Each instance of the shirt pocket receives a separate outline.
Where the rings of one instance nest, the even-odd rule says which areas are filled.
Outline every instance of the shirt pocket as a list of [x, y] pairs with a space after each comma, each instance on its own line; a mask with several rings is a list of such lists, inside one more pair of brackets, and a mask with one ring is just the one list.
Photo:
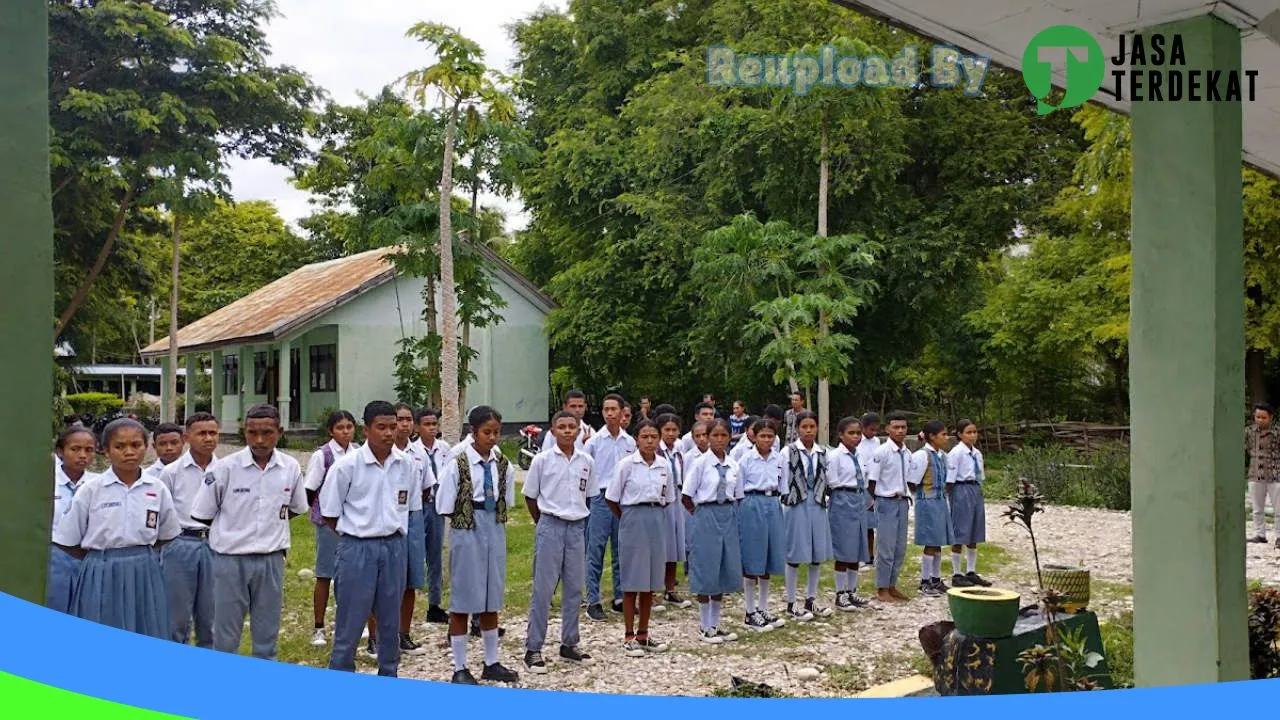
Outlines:
[[140, 508], [139, 517], [132, 520], [136, 522], [140, 522], [141, 534], [144, 540], [153, 541], [157, 537], [161, 522], [160, 514], [161, 508], [160, 496], [158, 491], [146, 490], [140, 497]]

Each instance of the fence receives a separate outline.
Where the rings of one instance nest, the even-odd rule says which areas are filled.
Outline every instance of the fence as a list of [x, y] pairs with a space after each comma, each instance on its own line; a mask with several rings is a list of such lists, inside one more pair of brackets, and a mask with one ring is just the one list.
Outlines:
[[1061, 422], [1057, 423], [1037, 422], [1022, 422], [992, 425], [980, 428], [978, 446], [985, 453], [998, 453], [1014, 451], [1027, 446], [1042, 446], [1048, 444], [1064, 445], [1088, 452], [1102, 446], [1118, 443], [1128, 444], [1131, 427], [1083, 422]]

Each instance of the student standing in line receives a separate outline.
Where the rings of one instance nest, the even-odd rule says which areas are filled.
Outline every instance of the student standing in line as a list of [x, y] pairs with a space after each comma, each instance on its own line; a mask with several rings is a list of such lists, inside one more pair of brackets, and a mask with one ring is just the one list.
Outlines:
[[608, 507], [604, 491], [616, 465], [636, 449], [635, 441], [621, 426], [622, 396], [611, 394], [605, 397], [602, 403], [605, 425], [604, 429], [594, 435], [586, 443], [585, 452], [593, 458], [596, 488], [587, 488], [595, 494], [589, 502], [591, 513], [587, 525], [587, 614], [593, 620], [600, 621], [605, 619], [601, 596], [601, 584], [606, 546], [610, 547], [613, 583], [612, 610], [623, 613], [623, 593], [621, 587], [619, 522]]
[[[873, 412], [868, 412], [861, 417], [862, 439], [858, 444], [856, 456], [859, 461], [865, 478], [869, 478], [874, 455], [881, 442], [878, 436], [881, 423], [879, 415]], [[874, 508], [874, 496], [872, 496], [872, 506], [866, 517], [866, 527], [868, 551], [873, 561], [864, 565], [861, 569], [870, 572], [874, 572], [876, 515]]]
[[828, 514], [835, 562], [836, 586], [836, 609], [847, 612], [866, 607], [868, 603], [857, 594], [857, 575], [859, 566], [870, 562], [869, 548], [866, 542], [865, 519], [870, 512], [866, 478], [857, 455], [862, 438], [862, 429], [858, 417], [848, 417], [839, 421], [837, 428], [839, 444], [829, 455], [831, 474], [830, 486], [831, 498]]
[[[366, 444], [334, 463], [320, 493], [321, 514], [339, 537], [335, 578], [336, 612], [334, 639], [328, 668], [353, 673], [360, 635], [370, 614], [378, 617], [377, 637], [394, 637], [399, 631], [399, 613], [406, 584], [408, 513], [422, 506], [421, 472], [410, 456], [394, 447], [398, 423], [395, 407], [384, 401], [372, 401], [363, 411]], [[377, 643], [378, 675], [396, 678], [401, 654], [399, 643], [385, 642]]]
[[[707, 424], [708, 429], [715, 418], [715, 410], [714, 406], [706, 402], [701, 402], [695, 408], [695, 412], [694, 425], [701, 423]], [[677, 445], [677, 450], [682, 453], [686, 453], [696, 445], [692, 436], [693, 431], [691, 426], [691, 430], [682, 437]]]
[[207, 412], [197, 412], [187, 417], [185, 437], [189, 450], [160, 472], [159, 480], [170, 490], [182, 530], [179, 536], [165, 546], [161, 554], [161, 564], [167, 592], [170, 616], [173, 625], [172, 640], [186, 645], [190, 640], [193, 624], [197, 647], [213, 649], [215, 598], [213, 587], [213, 553], [209, 544], [209, 526], [191, 517], [194, 504], [209, 470], [217, 459], [214, 454], [219, 440], [219, 424], [216, 417]]
[[630, 434], [632, 429], [632, 408], [630, 403], [624, 400], [622, 405], [621, 418], [621, 428]]
[[[992, 584], [977, 574], [977, 545], [985, 541], [985, 504], [982, 491], [982, 482], [985, 476], [985, 470], [982, 453], [976, 446], [978, 427], [972, 421], [964, 419], [957, 426], [957, 443], [948, 454], [947, 481], [950, 486], [950, 505], [955, 544], [951, 546], [952, 582], [953, 587], [988, 586]], [[961, 546], [964, 546], [966, 568], [961, 567]]]
[[515, 502], [516, 470], [497, 449], [501, 431], [501, 415], [490, 406], [478, 406], [468, 414], [474, 442], [442, 469], [436, 496], [437, 512], [450, 518], [450, 639], [455, 671], [451, 682], [457, 684], [477, 684], [467, 665], [468, 617], [478, 614], [484, 646], [484, 666], [481, 679], [505, 682], [517, 682], [519, 675], [498, 662], [498, 614], [503, 606], [507, 564], [506, 525], [509, 509]]
[[[677, 443], [677, 451], [683, 459], [684, 475], [682, 481], [687, 480], [688, 474], [692, 469], [699, 458], [709, 451], [709, 432], [711, 428], [712, 422], [696, 421], [685, 437], [690, 437], [693, 446], [688, 450], [681, 452]], [[689, 559], [692, 546], [692, 512], [682, 504], [685, 514], [684, 576], [687, 582], [690, 576]]]
[[876, 568], [877, 598], [883, 602], [901, 602], [909, 599], [896, 588], [906, 552], [909, 507], [911, 502], [907, 484], [910, 472], [911, 452], [904, 444], [907, 428], [906, 416], [896, 413], [888, 417], [888, 437], [874, 453], [870, 474], [866, 477], [874, 498], [877, 528]]
[[[687, 512], [678, 501], [666, 504], [666, 558], [664, 580], [664, 596], [653, 605], [655, 610], [664, 609], [668, 604], [681, 609], [689, 607], [692, 603], [678, 594], [678, 566], [685, 558]], [[660, 440], [656, 453], [668, 464], [675, 488], [682, 487], [684, 472], [684, 457], [674, 449], [680, 435], [680, 422], [676, 414], [665, 414], [656, 417], [654, 421], [660, 433]]]
[[784, 416], [786, 427], [786, 433], [785, 440], [788, 445], [794, 443], [798, 438], [798, 413], [805, 411], [805, 405], [803, 397], [799, 392], [790, 394], [789, 398], [790, 406]]
[[95, 457], [96, 439], [92, 431], [81, 425], [72, 425], [60, 433], [55, 442], [54, 473], [54, 505], [51, 523], [51, 541], [46, 586], [46, 607], [65, 613], [69, 613], [80, 566], [80, 560], [55, 544], [58, 522], [71, 511], [76, 491], [95, 475], [86, 471]]
[[545, 643], [550, 609], [557, 585], [562, 588], [560, 657], [566, 661], [590, 664], [592, 657], [579, 649], [579, 615], [582, 591], [585, 580], [584, 541], [581, 527], [588, 516], [587, 497], [592, 481], [593, 462], [590, 456], [576, 447], [574, 441], [579, 431], [577, 418], [563, 409], [553, 417], [551, 431], [558, 441], [551, 452], [538, 454], [531, 463], [523, 488], [526, 505], [535, 524], [534, 574], [527, 629], [524, 663], [527, 671], [542, 675], [548, 671], [541, 650]]
[[625, 654], [630, 657], [638, 657], [650, 652], [664, 652], [668, 646], [649, 637], [649, 623], [654, 593], [664, 589], [666, 557], [666, 507], [676, 501], [675, 477], [666, 461], [656, 455], [659, 438], [658, 427], [651, 421], [642, 421], [637, 429], [636, 451], [621, 459], [612, 472], [605, 494], [607, 505], [619, 522], [620, 545], [623, 551], [620, 561], [621, 575], [620, 585], [624, 593]]
[[275, 660], [282, 611], [285, 556], [291, 544], [290, 519], [308, 511], [300, 466], [295, 459], [275, 447], [282, 434], [278, 409], [262, 403], [247, 410], [243, 429], [247, 447], [211, 465], [191, 507], [190, 518], [210, 527], [209, 544], [211, 549], [214, 596], [213, 642], [215, 650], [233, 654], [239, 652], [246, 614], [249, 618], [253, 656], [264, 659]]
[[754, 427], [759, 419], [755, 416], [747, 416], [742, 437], [735, 442], [731, 438], [731, 445], [730, 456], [736, 461], [740, 463], [743, 457], [756, 450], [755, 435]]
[[923, 547], [920, 594], [936, 597], [943, 595], [949, 587], [941, 580], [941, 548], [954, 542], [948, 497], [951, 487], [947, 482], [946, 427], [941, 421], [929, 420], [923, 428], [925, 444], [913, 454], [909, 487], [915, 498], [915, 544]]
[[786, 536], [780, 498], [785, 489], [784, 456], [772, 447], [775, 434], [773, 427], [765, 420], [758, 420], [747, 430], [755, 442], [755, 447], [735, 460], [739, 465], [745, 497], [738, 509], [746, 626], [753, 631], [764, 632], [785, 625], [785, 620], [772, 615], [767, 608], [771, 576], [784, 573], [785, 563]]
[[[575, 442], [579, 449], [583, 448], [585, 444], [594, 434], [593, 428], [584, 420], [587, 408], [585, 392], [577, 389], [571, 389], [566, 393], [563, 404], [562, 409], [571, 413], [580, 421], [579, 434]], [[553, 433], [547, 432], [544, 437], [540, 452], [546, 452], [556, 445]]]
[[158, 478], [161, 471], [180, 457], [184, 450], [184, 431], [182, 426], [174, 423], [163, 423], [157, 427], [153, 437], [153, 444], [158, 458], [144, 471]]
[[52, 541], [63, 551], [81, 560], [70, 609], [72, 616], [167, 641], [173, 631], [168, 615], [168, 604], [157, 551], [179, 534], [180, 526], [168, 488], [140, 468], [149, 443], [145, 427], [135, 420], [124, 418], [110, 422], [102, 432], [102, 444], [111, 466], [107, 470], [84, 481], [76, 491], [70, 511], [57, 523]]
[[[785, 459], [786, 490], [781, 498], [787, 542], [785, 575], [788, 617], [800, 621], [829, 616], [832, 610], [816, 603], [821, 563], [832, 560], [829, 520], [827, 516], [829, 471], [826, 448], [815, 441], [818, 427], [816, 414], [802, 409], [795, 416], [798, 437], [787, 445]], [[806, 599], [803, 606], [797, 605], [798, 568], [802, 564], [808, 565]]]
[[696, 595], [700, 606], [700, 641], [715, 644], [737, 640], [737, 634], [720, 629], [723, 596], [741, 587], [742, 568], [737, 503], [744, 498], [741, 474], [737, 465], [728, 455], [729, 428], [727, 422], [722, 419], [712, 422], [709, 436], [709, 450], [691, 467], [682, 491], [682, 502], [692, 515], [689, 590]]
[[313, 453], [307, 465], [304, 485], [310, 508], [310, 519], [315, 529], [315, 582], [313, 590], [313, 622], [314, 626], [311, 645], [318, 647], [328, 644], [325, 634], [325, 617], [330, 596], [331, 583], [336, 571], [336, 556], [338, 535], [324, 520], [320, 510], [319, 500], [320, 492], [331, 468], [336, 461], [359, 446], [353, 442], [356, 427], [354, 415], [345, 410], [337, 410], [330, 413], [326, 420], [326, 430], [331, 439]]
[[415, 413], [415, 421], [419, 438], [413, 442], [414, 451], [423, 462], [429, 474], [423, 509], [425, 532], [425, 545], [429, 607], [426, 616], [428, 623], [448, 623], [449, 617], [442, 607], [443, 581], [443, 551], [445, 523], [435, 508], [434, 497], [441, 469], [450, 454], [450, 445], [438, 437], [440, 411], [432, 408], [422, 408]]

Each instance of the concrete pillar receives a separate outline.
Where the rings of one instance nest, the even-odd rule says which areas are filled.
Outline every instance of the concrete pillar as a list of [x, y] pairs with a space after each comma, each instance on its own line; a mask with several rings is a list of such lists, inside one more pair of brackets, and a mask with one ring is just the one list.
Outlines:
[[180, 416], [184, 422], [187, 417], [195, 412], [196, 392], [196, 383], [200, 373], [199, 358], [197, 354], [192, 353], [185, 356], [184, 409]]
[[49, 483], [52, 473], [50, 426], [43, 416], [22, 411], [49, 407], [52, 395], [53, 301], [53, 248], [49, 169], [49, 153], [47, 4], [42, 0], [14, 0], [5, 4], [0, 29], [0, 128], [0, 216], [5, 218], [6, 236], [0, 244], [0, 285], [7, 301], [0, 315], [0, 337], [5, 338], [5, 351], [0, 357], [0, 404], [10, 411], [0, 415], [0, 432], [6, 440], [6, 471], [0, 481], [0, 548], [0, 591], [38, 604], [44, 601], [52, 502]]
[[[1249, 678], [1244, 559], [1244, 510], [1240, 501], [1245, 475], [1241, 442], [1245, 422], [1242, 197], [1241, 179], [1242, 111], [1240, 103], [1183, 101], [1133, 103], [1132, 281], [1130, 347], [1135, 653], [1135, 682], [1143, 687], [1241, 680]], [[1176, 70], [1242, 68], [1239, 29], [1209, 15], [1148, 29], [1147, 34], [1181, 35], [1188, 64]]]
[[221, 350], [214, 350], [211, 354], [211, 413], [221, 420], [224, 375], [223, 354]]
[[289, 430], [291, 371], [291, 352], [292, 344], [290, 340], [281, 341], [279, 346], [280, 352], [279, 369], [278, 373], [279, 383], [277, 390], [277, 405], [281, 418], [281, 423], [284, 430]]
[[173, 422], [175, 418], [167, 416], [167, 410], [169, 407], [169, 399], [172, 394], [176, 392], [176, 388], [170, 387], [170, 358], [166, 355], [161, 357], [160, 363], [161, 369], [160, 422]]

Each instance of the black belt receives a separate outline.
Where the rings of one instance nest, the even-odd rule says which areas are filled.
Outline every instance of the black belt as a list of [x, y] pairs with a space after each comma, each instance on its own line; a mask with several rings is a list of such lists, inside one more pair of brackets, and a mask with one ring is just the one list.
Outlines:
[[883, 496], [878, 495], [874, 496], [876, 500], [897, 500], [906, 501], [910, 498], [903, 496]]
[[696, 504], [699, 506], [704, 505], [718, 505], [731, 504], [735, 501], [731, 500], [727, 500], [723, 501], [708, 501]]
[[980, 484], [977, 480], [968, 480], [966, 481], [957, 481], [952, 484], [959, 485], [976, 485]]
[[763, 496], [768, 497], [779, 496], [782, 494], [775, 490], [748, 490], [744, 492], [747, 495]]
[[622, 506], [625, 507], [665, 507], [665, 503], [653, 502], [642, 502], [640, 503], [634, 503]]
[[199, 539], [207, 539], [209, 535], [209, 528], [184, 528], [180, 531], [182, 536], [198, 538]]
[[832, 487], [830, 489], [832, 493], [839, 492], [844, 492], [861, 493], [865, 491], [861, 488], [857, 487]]

